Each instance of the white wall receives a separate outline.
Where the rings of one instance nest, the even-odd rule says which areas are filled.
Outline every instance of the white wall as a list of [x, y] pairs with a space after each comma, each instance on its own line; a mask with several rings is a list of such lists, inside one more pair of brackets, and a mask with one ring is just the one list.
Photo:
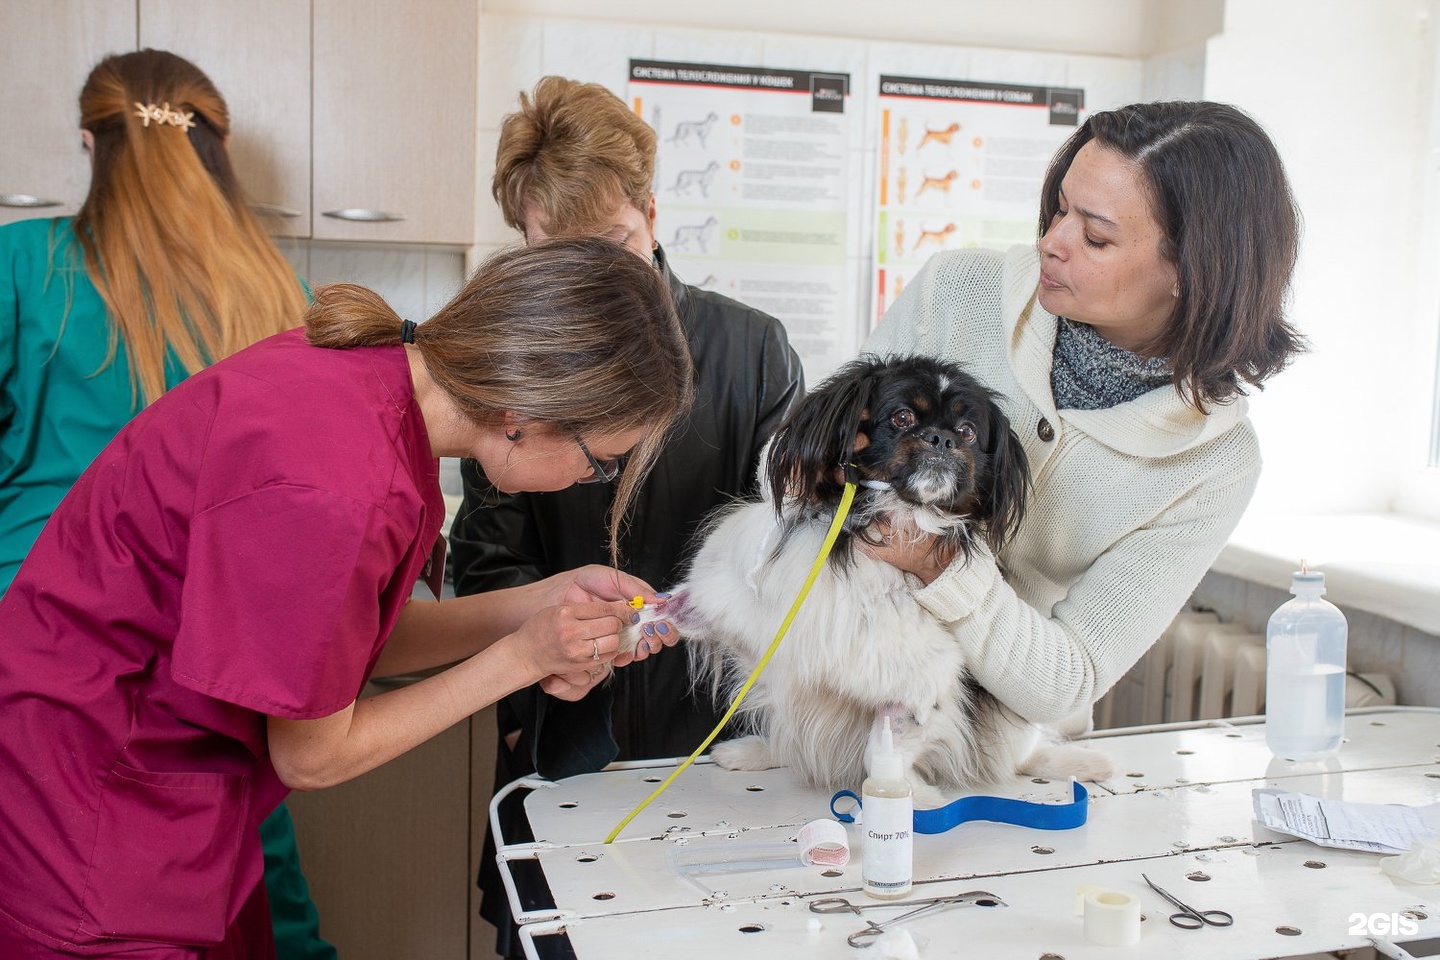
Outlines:
[[[864, 109], [878, 71], [1085, 86], [1092, 110], [1140, 99], [1205, 97], [1234, 103], [1250, 112], [1275, 136], [1307, 223], [1291, 312], [1314, 349], [1251, 399], [1267, 465], [1251, 513], [1316, 513], [1404, 509], [1440, 516], [1440, 478], [1425, 468], [1435, 383], [1439, 241], [1432, 211], [1440, 201], [1439, 146], [1427, 132], [1440, 123], [1430, 101], [1435, 41], [1428, 16], [1440, 0], [897, 0], [882, 4], [841, 0], [734, 0], [727, 4], [681, 4], [659, 0], [482, 0], [480, 251], [510, 239], [489, 198], [489, 163], [499, 116], [513, 107], [515, 93], [548, 71], [602, 82], [623, 94], [630, 56], [850, 71], [857, 109]], [[853, 267], [867, 287], [872, 230], [869, 127], [855, 144], [852, 170], [867, 171], [854, 203]]]
[[733, 0], [709, 3], [637, 0], [483, 0], [482, 13], [548, 19], [589, 19], [662, 29], [677, 27], [752, 31], [769, 35], [792, 34], [1012, 48], [1041, 51], [1136, 57], [1149, 51], [1159, 35], [1174, 41], [1176, 30], [1197, 29], [1205, 22], [1204, 10], [1218, 8], [1218, 0], [1178, 0], [1184, 12], [1177, 16], [1153, 14], [1158, 0], [889, 0], [883, 3], [830, 0]]
[[1318, 3], [1313, 0], [1227, 0], [1223, 33], [1207, 44], [1205, 97], [1235, 103], [1250, 112], [1273, 136], [1285, 160], [1305, 222], [1304, 244], [1294, 290], [1293, 315], [1314, 349], [1251, 402], [1267, 465], [1251, 512], [1288, 513], [1386, 510], [1396, 501], [1402, 477], [1421, 471], [1433, 393], [1435, 314], [1418, 297], [1417, 245], [1421, 230], [1421, 159], [1427, 143], [1430, 42], [1421, 3], [1411, 0]]
[[[1427, 135], [1419, 162], [1422, 184], [1415, 197], [1424, 214], [1421, 235], [1416, 249], [1417, 309], [1410, 329], [1401, 331], [1402, 342], [1412, 347], [1419, 363], [1434, 362], [1429, 372], [1440, 378], [1440, 285], [1440, 201], [1440, 95], [1440, 8], [1440, 0], [1424, 0], [1427, 36], [1423, 39], [1430, 58], [1428, 74], [1419, 83], [1429, 94], [1429, 106], [1424, 118]], [[1440, 469], [1401, 469], [1397, 510], [1440, 519]], [[1406, 465], [1424, 461], [1430, 452], [1427, 443], [1435, 424], [1428, 422], [1429, 415], [1440, 420], [1439, 383], [1431, 394], [1407, 413], [1411, 419], [1421, 421], [1411, 428]]]

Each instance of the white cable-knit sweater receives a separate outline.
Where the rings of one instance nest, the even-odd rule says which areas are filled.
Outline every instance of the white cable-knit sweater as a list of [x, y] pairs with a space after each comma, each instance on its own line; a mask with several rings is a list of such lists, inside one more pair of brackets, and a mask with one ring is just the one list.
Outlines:
[[1018, 713], [1035, 722], [1073, 724], [1125, 673], [1160, 635], [1219, 553], [1251, 498], [1260, 468], [1259, 446], [1241, 397], [1201, 415], [1169, 385], [1107, 410], [1056, 412], [1049, 380], [1058, 321], [1037, 303], [1038, 261], [1034, 247], [1013, 247], [1008, 253], [974, 250], [937, 254], [902, 293], [864, 347], [868, 353], [922, 353], [958, 361], [998, 393], [1029, 458], [1034, 482], [1021, 529], [999, 558], [1004, 575], [988, 552], [954, 564], [915, 597], [937, 618], [952, 625], [980, 683]]

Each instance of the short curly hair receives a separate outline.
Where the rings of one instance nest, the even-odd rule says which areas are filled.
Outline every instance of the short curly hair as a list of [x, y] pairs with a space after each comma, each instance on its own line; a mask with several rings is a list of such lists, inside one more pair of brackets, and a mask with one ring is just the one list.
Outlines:
[[654, 131], [606, 86], [549, 75], [538, 82], [531, 94], [520, 93], [520, 108], [503, 118], [491, 190], [508, 224], [523, 233], [527, 211], [537, 207], [547, 235], [572, 235], [604, 232], [618, 204], [627, 203], [644, 212], [648, 209], [655, 172], [656, 137]]

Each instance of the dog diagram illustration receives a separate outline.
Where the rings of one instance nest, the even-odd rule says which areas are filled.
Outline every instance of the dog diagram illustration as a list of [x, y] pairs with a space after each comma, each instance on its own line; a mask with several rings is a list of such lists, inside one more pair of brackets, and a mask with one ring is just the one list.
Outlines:
[[957, 132], [962, 128], [958, 122], [952, 122], [948, 126], [938, 129], [932, 129], [927, 123], [924, 134], [917, 146], [917, 151], [924, 148], [927, 144], [934, 143], [949, 145]]
[[704, 254], [710, 251], [718, 221], [715, 217], [710, 216], [701, 224], [684, 225], [676, 228], [670, 247], [672, 251]]
[[718, 119], [717, 115], [712, 111], [701, 121], [683, 121], [676, 124], [673, 132], [668, 142], [674, 145], [682, 146], [697, 145], [702, 148], [706, 146], [706, 141], [711, 128]]
[[958, 175], [957, 171], [951, 169], [940, 177], [925, 176], [916, 194], [917, 198], [927, 190], [931, 189], [948, 194], [951, 185]]
[[912, 252], [916, 252], [923, 246], [929, 243], [943, 249], [949, 237], [956, 229], [956, 225], [952, 222], [937, 228], [922, 226]]
[[693, 189], [698, 188], [702, 197], [708, 198], [708, 189], [720, 165], [715, 161], [710, 161], [704, 169], [698, 170], [681, 170], [677, 176], [674, 185], [670, 188], [672, 192], [678, 195], [688, 195]]

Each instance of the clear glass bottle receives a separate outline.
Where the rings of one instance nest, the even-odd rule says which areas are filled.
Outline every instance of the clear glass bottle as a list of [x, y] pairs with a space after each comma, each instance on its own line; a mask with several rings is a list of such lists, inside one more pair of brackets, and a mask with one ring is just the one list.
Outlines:
[[911, 784], [904, 778], [902, 757], [894, 748], [889, 716], [885, 716], [878, 747], [873, 756], [870, 773], [862, 785], [862, 878], [864, 893], [876, 899], [897, 899], [908, 894], [912, 886], [913, 858], [913, 801]]
[[1302, 562], [1302, 569], [1293, 575], [1291, 592], [1295, 597], [1278, 608], [1270, 618], [1267, 627], [1266, 742], [1274, 756], [1290, 760], [1314, 760], [1337, 752], [1343, 736], [1347, 634], [1347, 622], [1339, 609], [1321, 598], [1325, 591], [1323, 574], [1307, 571]]

